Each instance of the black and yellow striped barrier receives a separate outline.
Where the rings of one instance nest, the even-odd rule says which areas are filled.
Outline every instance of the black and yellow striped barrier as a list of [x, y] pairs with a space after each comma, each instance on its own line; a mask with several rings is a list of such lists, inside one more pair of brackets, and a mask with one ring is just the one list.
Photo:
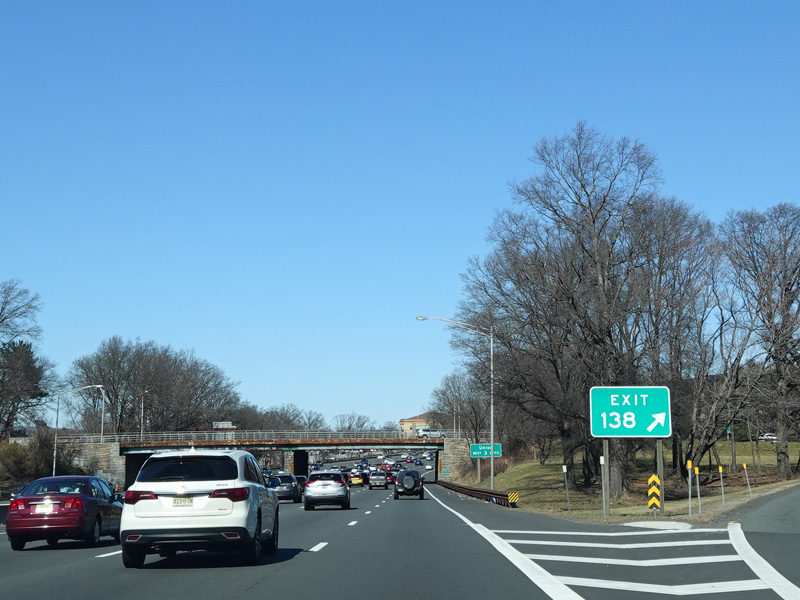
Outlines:
[[660, 510], [661, 506], [661, 483], [659, 478], [654, 474], [648, 479], [648, 508], [654, 510]]

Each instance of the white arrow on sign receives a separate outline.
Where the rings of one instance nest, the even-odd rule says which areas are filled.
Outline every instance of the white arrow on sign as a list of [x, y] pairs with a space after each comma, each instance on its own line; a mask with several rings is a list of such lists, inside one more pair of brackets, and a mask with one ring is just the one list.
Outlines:
[[647, 432], [652, 432], [656, 425], [660, 425], [662, 427], [665, 425], [666, 413], [658, 413], [651, 416], [655, 419], [647, 428]]

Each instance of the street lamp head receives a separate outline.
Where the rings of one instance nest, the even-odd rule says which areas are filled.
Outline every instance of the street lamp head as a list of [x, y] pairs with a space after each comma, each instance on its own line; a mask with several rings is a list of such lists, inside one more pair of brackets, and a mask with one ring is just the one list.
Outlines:
[[430, 319], [428, 318], [430, 317], [422, 316], [417, 316], [416, 319], [422, 321]]

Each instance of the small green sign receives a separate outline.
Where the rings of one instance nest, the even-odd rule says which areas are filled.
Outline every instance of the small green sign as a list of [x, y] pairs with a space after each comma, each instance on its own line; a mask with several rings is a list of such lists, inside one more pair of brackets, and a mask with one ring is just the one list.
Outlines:
[[659, 438], [672, 436], [671, 421], [670, 392], [667, 387], [628, 386], [630, 387], [593, 387], [590, 391], [590, 432], [593, 437], [644, 438]]
[[[491, 458], [490, 448], [491, 450], [491, 444], [485, 443], [479, 444], [470, 444], [470, 458]], [[502, 449], [500, 443], [494, 443], [494, 458], [502, 457]]]

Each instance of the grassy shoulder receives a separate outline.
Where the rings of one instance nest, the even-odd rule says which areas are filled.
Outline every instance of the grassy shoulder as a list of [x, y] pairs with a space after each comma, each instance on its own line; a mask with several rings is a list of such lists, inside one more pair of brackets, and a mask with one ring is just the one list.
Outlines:
[[[630, 480], [628, 494], [611, 502], [609, 518], [603, 518], [602, 485], [599, 479], [588, 487], [566, 490], [562, 466], [551, 461], [543, 465], [533, 460], [499, 462], [495, 478], [495, 490], [519, 493], [518, 510], [593, 522], [614, 522], [651, 519], [684, 520], [689, 519], [689, 489], [686, 481], [670, 473], [672, 465], [664, 465], [667, 472], [662, 488], [663, 516], [657, 517], [656, 512], [648, 508], [648, 480], [654, 471], [647, 466], [653, 463], [649, 456], [642, 456], [638, 463], [640, 467], [638, 474]], [[735, 470], [730, 471], [730, 456], [720, 455], [723, 471], [721, 481], [718, 466], [706, 464], [699, 469], [700, 499], [698, 504], [697, 491], [697, 476], [692, 477], [692, 521], [707, 522], [721, 519], [754, 500], [799, 484], [800, 479], [781, 481], [777, 480], [774, 446], [763, 447], [756, 466], [752, 463], [737, 463]], [[484, 474], [481, 482], [476, 482], [476, 472], [462, 474], [456, 483], [486, 489], [490, 487], [489, 477]], [[737, 456], [747, 456], [748, 444], [737, 444]], [[799, 443], [797, 448], [790, 448], [790, 455], [796, 456], [800, 449]]]

